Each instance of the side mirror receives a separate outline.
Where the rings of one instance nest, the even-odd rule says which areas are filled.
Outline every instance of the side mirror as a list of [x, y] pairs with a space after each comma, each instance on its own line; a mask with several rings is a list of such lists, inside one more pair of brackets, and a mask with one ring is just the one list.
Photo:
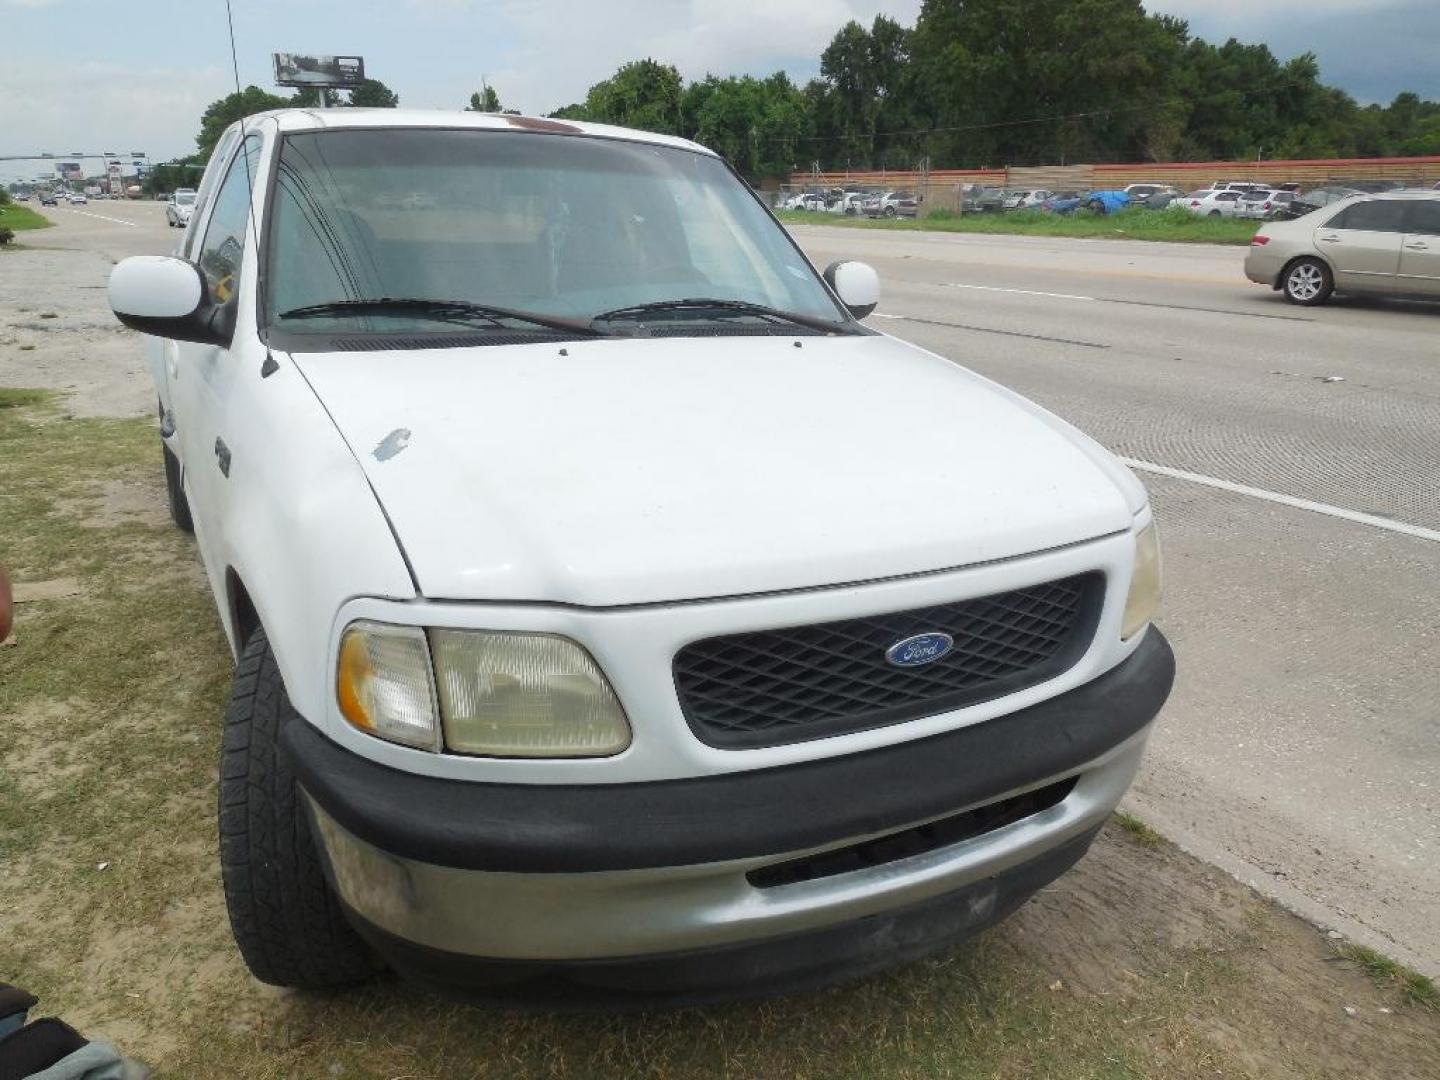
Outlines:
[[854, 261], [839, 261], [829, 265], [824, 272], [823, 277], [854, 317], [861, 320], [873, 312], [880, 299], [880, 283], [876, 271], [866, 263]]
[[216, 345], [228, 345], [233, 332], [233, 310], [230, 306], [213, 304], [208, 296], [204, 280], [197, 266], [182, 259], [164, 256], [135, 256], [124, 259], [111, 272], [108, 291], [112, 310], [119, 320], [129, 328], [164, 338]]

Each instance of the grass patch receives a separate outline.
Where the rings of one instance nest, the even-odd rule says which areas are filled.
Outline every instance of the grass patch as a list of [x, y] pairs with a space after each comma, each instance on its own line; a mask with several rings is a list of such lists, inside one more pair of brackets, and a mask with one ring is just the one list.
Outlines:
[[[0, 409], [17, 408], [43, 404], [49, 402], [53, 399], [53, 393], [47, 390], [24, 388], [12, 388], [0, 387]], [[22, 350], [28, 348], [21, 345]]]
[[1149, 847], [1159, 847], [1166, 844], [1166, 840], [1161, 834], [1139, 819], [1132, 815], [1123, 811], [1116, 811], [1114, 817], [1117, 824], [1134, 839], [1144, 846]]
[[7, 228], [17, 231], [40, 229], [52, 226], [54, 222], [26, 205], [18, 203], [11, 203], [0, 208], [0, 228]]
[[1107, 216], [1085, 212], [1063, 215], [1034, 211], [959, 214], [941, 210], [919, 219], [875, 219], [799, 211], [777, 211], [777, 216], [786, 223], [836, 225], [841, 227], [1087, 238], [1148, 240], [1172, 242], [1248, 245], [1261, 223], [1237, 219], [1198, 217], [1181, 207], [1152, 212], [1135, 206]]
[[1338, 948], [1340, 954], [1358, 966], [1378, 984], [1396, 988], [1405, 1003], [1420, 1006], [1440, 1013], [1440, 990], [1433, 980], [1396, 961], [1374, 949], [1360, 944], [1346, 943]]

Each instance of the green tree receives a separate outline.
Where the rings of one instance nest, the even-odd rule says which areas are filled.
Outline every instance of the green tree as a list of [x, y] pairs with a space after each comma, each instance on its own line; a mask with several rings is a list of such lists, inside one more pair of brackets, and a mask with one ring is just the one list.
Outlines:
[[257, 113], [286, 107], [291, 104], [290, 100], [267, 92], [251, 84], [241, 92], [233, 93], [210, 104], [202, 115], [200, 131], [196, 138], [196, 143], [201, 159], [208, 158], [220, 136], [229, 125], [240, 119]]
[[399, 96], [383, 83], [377, 80], [364, 79], [350, 91], [349, 107], [396, 108], [400, 103]]
[[472, 93], [466, 111], [493, 113], [498, 113], [503, 111], [501, 102], [495, 89], [487, 84], [481, 92]]
[[291, 104], [297, 107], [339, 107], [342, 103], [339, 91], [332, 88], [308, 87], [302, 87], [297, 90], [291, 99]]
[[624, 64], [615, 75], [592, 86], [584, 102], [585, 119], [668, 134], [679, 134], [682, 120], [681, 110], [682, 84], [677, 68], [647, 59]]
[[925, 0], [913, 29], [880, 15], [867, 27], [853, 20], [840, 28], [820, 56], [820, 76], [799, 89], [782, 73], [766, 79], [711, 74], [685, 87], [675, 68], [648, 59], [630, 63], [590, 88], [585, 100], [552, 112], [555, 118], [600, 121], [691, 137], [716, 149], [751, 179], [819, 164], [826, 168], [909, 168], [925, 157], [936, 167], [1084, 162], [1195, 160], [1440, 153], [1440, 103], [1403, 93], [1388, 105], [1359, 106], [1343, 91], [1323, 83], [1313, 54], [1281, 60], [1264, 44], [1229, 40], [1217, 45], [1192, 36], [1184, 19], [1148, 14], [1139, 0]]

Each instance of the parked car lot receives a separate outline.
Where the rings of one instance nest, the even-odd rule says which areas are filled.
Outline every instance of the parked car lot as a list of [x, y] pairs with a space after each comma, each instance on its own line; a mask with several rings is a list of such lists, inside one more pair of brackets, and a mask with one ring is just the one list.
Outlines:
[[1252, 281], [1279, 289], [1290, 302], [1305, 306], [1324, 304], [1335, 291], [1440, 298], [1440, 194], [1396, 191], [1380, 195], [1361, 195], [1297, 219], [1268, 224], [1257, 233], [1246, 258], [1245, 275]]

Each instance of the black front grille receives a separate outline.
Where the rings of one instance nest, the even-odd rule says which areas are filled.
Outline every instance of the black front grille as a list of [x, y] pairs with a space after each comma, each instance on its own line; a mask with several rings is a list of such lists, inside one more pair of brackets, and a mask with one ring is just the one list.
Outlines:
[[[1103, 574], [1088, 573], [1004, 593], [925, 608], [810, 625], [711, 638], [687, 645], [675, 656], [674, 671], [680, 703], [691, 728], [701, 740], [716, 747], [743, 748], [778, 745], [893, 724], [990, 700], [1048, 680], [1070, 667], [1088, 647], [1103, 597]], [[940, 659], [920, 667], [898, 667], [886, 660], [886, 650], [906, 637], [939, 632], [952, 636], [954, 647]]]

